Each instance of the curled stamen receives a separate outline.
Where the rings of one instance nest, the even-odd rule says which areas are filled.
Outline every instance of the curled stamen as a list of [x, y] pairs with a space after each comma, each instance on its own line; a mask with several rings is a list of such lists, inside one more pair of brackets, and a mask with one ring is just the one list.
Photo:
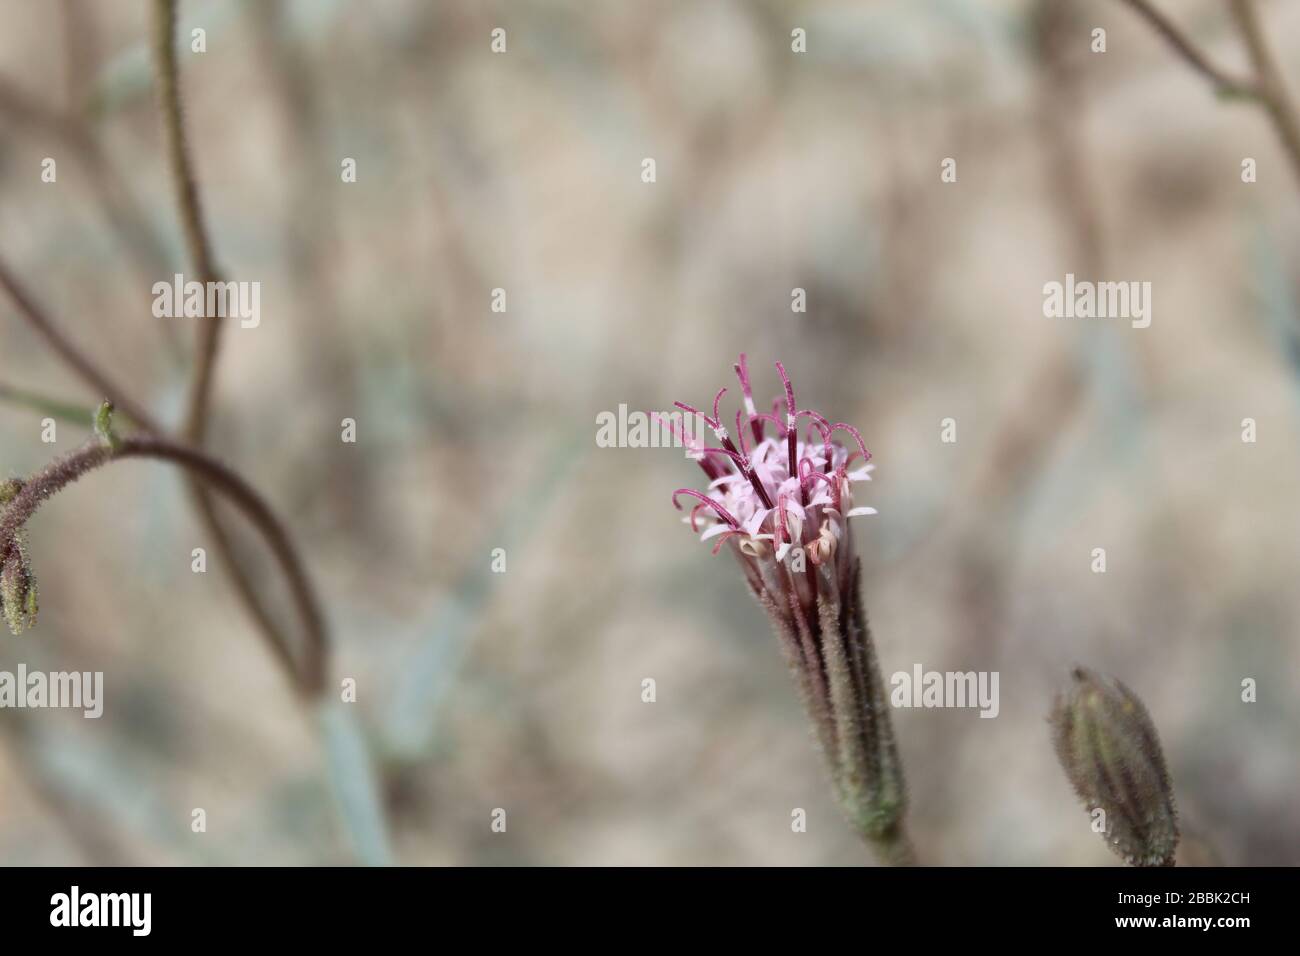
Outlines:
[[702, 469], [711, 480], [720, 476], [713, 463], [708, 461], [701, 453], [702, 441], [690, 435], [683, 425], [679, 425], [672, 418], [661, 415], [657, 412], [649, 412], [650, 419], [666, 427], [671, 435], [681, 441], [683, 446], [694, 455], [700, 456], [695, 459]]
[[740, 353], [739, 362], [733, 366], [741, 385], [746, 411], [752, 414], [755, 410], [752, 388], [747, 366], [747, 358], [745, 353]]
[[682, 505], [677, 502], [678, 496], [684, 494], [695, 498], [714, 509], [730, 526], [733, 530], [740, 531], [741, 527], [737, 520], [722, 504], [694, 489], [686, 488], [680, 488], [673, 492], [672, 501], [675, 508], [683, 510]]
[[840, 422], [836, 423], [831, 426], [832, 433], [836, 430], [844, 430], [851, 434], [857, 443], [863, 455], [864, 461], [869, 461], [872, 457], [863, 440], [859, 431], [853, 426], [849, 424]]
[[776, 361], [775, 366], [783, 382], [785, 391], [787, 411], [787, 416], [794, 417], [797, 411], [792, 383], [782, 363]]
[[719, 422], [715, 419], [713, 419], [696, 408], [680, 401], [674, 401], [674, 406], [682, 410], [699, 417], [712, 429], [716, 430], [721, 427]]
[[819, 431], [823, 440], [824, 455], [826, 459], [825, 470], [829, 472], [833, 458], [832, 429], [827, 419], [811, 409], [803, 409], [796, 412], [796, 417], [808, 416], [813, 424]]
[[721, 387], [715, 396], [713, 402], [713, 419], [715, 428], [721, 428], [721, 421], [719, 411], [719, 406], [721, 399], [727, 391], [726, 387]]
[[690, 525], [692, 532], [698, 533], [699, 529], [696, 522], [699, 511], [706, 507], [704, 504], [697, 504], [691, 509], [689, 516]]
[[701, 451], [706, 454], [718, 454], [727, 456], [736, 464], [741, 475], [747, 475], [747, 462], [745, 458], [737, 452], [725, 448], [705, 447]]
[[712, 550], [712, 554], [716, 556], [719, 552], [723, 544], [729, 539], [742, 533], [733, 531], [732, 531], [726, 531], [720, 535]]
[[841, 510], [841, 481], [843, 477], [842, 473], [838, 473], [834, 476], [813, 470], [808, 476], [811, 479], [820, 480], [826, 483], [831, 489], [833, 506], [837, 511]]

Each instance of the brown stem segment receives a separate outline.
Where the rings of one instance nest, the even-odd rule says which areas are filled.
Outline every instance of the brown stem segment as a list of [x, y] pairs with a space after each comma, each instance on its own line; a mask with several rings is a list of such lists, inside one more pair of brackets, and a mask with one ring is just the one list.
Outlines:
[[1249, 0], [1232, 0], [1231, 8], [1248, 50], [1257, 75], [1257, 81], [1265, 107], [1271, 118], [1296, 175], [1300, 178], [1300, 119], [1283, 75], [1268, 45], [1253, 2]]
[[[185, 139], [175, 44], [176, 0], [154, 0], [153, 52], [157, 76], [159, 105], [164, 127], [168, 159], [191, 268], [196, 274], [193, 278], [205, 285], [218, 279], [198, 192], [191, 155]], [[216, 316], [209, 316], [200, 325], [195, 372], [189, 393], [183, 435], [195, 445], [202, 447], [206, 433], [211, 394], [223, 323]]]
[[140, 426], [150, 431], [161, 431], [159, 424], [147, 410], [132, 399], [45, 314], [11, 274], [4, 262], [0, 260], [0, 288], [4, 289], [21, 315], [29, 324], [65, 362], [99, 393], [100, 397], [110, 400], [119, 411]]
[[117, 451], [95, 439], [74, 453], [56, 460], [28, 480], [0, 516], [0, 555], [7, 554], [17, 533], [46, 500], [83, 475], [114, 460], [128, 458], [151, 458], [179, 465], [238, 508], [262, 534], [283, 571], [304, 622], [304, 639], [300, 659], [296, 661], [287, 646], [277, 643], [273, 648], [297, 689], [309, 698], [319, 696], [326, 683], [327, 638], [323, 616], [314, 590], [287, 531], [258, 493], [239, 475], [199, 450], [153, 435], [139, 435], [122, 440]]
[[[26, 293], [0, 260], [0, 285], [9, 295], [21, 315], [71, 368], [145, 432], [162, 435], [163, 427], [144, 407], [133, 400], [101, 369], [94, 359], [73, 342]], [[201, 524], [215, 554], [227, 572], [239, 598], [254, 620], [277, 659], [283, 660], [291, 658], [288, 639], [276, 624], [235, 556], [232, 543], [215, 510], [215, 506], [204, 484], [189, 473], [187, 487]]]
[[1147, 0], [1126, 0], [1127, 4], [1146, 20], [1193, 69], [1214, 84], [1218, 92], [1228, 95], [1247, 97], [1258, 97], [1261, 92], [1257, 83], [1250, 79], [1231, 76], [1213, 63], [1173, 21]]

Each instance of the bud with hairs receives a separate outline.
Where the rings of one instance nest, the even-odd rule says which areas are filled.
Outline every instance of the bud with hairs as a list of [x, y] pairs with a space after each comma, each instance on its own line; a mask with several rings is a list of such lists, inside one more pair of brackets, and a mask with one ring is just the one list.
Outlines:
[[1142, 702], [1125, 684], [1081, 667], [1074, 668], [1068, 688], [1058, 695], [1050, 718], [1056, 751], [1066, 775], [1087, 810], [1104, 812], [1104, 835], [1107, 846], [1128, 864], [1136, 866], [1173, 866], [1179, 838], [1178, 824], [1171, 783], [1154, 726]]

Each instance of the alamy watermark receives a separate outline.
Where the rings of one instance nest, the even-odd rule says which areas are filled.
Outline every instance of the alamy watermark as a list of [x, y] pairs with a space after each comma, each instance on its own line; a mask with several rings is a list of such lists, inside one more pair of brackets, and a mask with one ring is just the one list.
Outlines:
[[924, 671], [922, 664], [916, 663], [912, 672], [900, 671], [893, 674], [890, 680], [892, 705], [897, 708], [980, 708], [980, 718], [995, 718], [999, 712], [999, 672], [952, 672]]
[[59, 708], [82, 709], [85, 718], [100, 718], [103, 712], [103, 672], [56, 672], [28, 671], [25, 664], [20, 663], [16, 672], [0, 671], [0, 708]]
[[133, 935], [139, 937], [150, 935], [152, 894], [148, 892], [114, 893], [82, 892], [78, 885], [72, 885], [68, 893], [57, 893], [50, 897], [50, 925], [54, 927], [119, 927], [131, 929]]
[[260, 281], [212, 281], [205, 283], [185, 280], [183, 274], [175, 274], [172, 283], [161, 281], [154, 283], [151, 290], [154, 297], [152, 312], [155, 317], [239, 318], [241, 328], [256, 328], [260, 323]]
[[630, 410], [626, 404], [620, 404], [617, 411], [601, 411], [596, 416], [596, 446], [603, 448], [686, 448], [688, 457], [704, 448], [701, 433], [704, 429], [697, 416], [684, 414], [681, 410], [649, 413], [637, 410]]
[[1152, 320], [1152, 283], [1148, 281], [1094, 282], [1085, 280], [1077, 282], [1073, 273], [1067, 273], [1064, 282], [1050, 281], [1043, 286], [1043, 314], [1050, 318], [1118, 318], [1129, 319], [1133, 328], [1148, 328]]

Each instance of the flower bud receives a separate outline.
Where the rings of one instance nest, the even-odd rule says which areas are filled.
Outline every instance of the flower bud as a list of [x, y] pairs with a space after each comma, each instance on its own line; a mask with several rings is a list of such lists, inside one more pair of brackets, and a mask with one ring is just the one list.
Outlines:
[[114, 451], [120, 451], [122, 443], [113, 426], [114, 407], [112, 402], [105, 400], [98, 407], [92, 419], [94, 434], [106, 445]]
[[1075, 667], [1069, 688], [1057, 696], [1051, 717], [1055, 747], [1063, 769], [1084, 805], [1094, 816], [1110, 849], [1132, 866], [1173, 866], [1179, 836], [1172, 788], [1155, 729], [1141, 700], [1120, 681]]

